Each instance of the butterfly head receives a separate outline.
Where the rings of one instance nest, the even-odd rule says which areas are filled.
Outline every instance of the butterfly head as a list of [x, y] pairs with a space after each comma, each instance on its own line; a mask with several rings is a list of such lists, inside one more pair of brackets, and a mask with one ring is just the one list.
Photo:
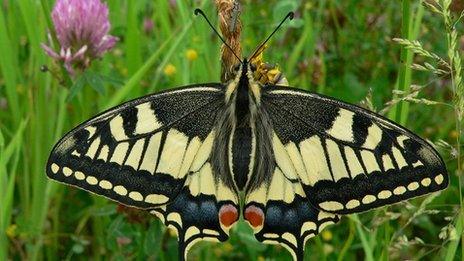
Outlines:
[[251, 62], [246, 58], [243, 58], [243, 60], [235, 65], [233, 68], [234, 78], [240, 77], [238, 78], [241, 79], [246, 79], [251, 80], [249, 79], [254, 79], [254, 77], [252, 77], [253, 74], [257, 69], [256, 65]]

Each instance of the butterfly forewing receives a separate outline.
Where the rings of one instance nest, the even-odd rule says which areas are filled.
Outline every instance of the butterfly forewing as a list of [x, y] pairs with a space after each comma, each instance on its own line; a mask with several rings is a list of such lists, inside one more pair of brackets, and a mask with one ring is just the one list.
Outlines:
[[338, 214], [347, 214], [363, 211], [443, 189], [447, 186], [448, 180], [445, 166], [440, 156], [431, 145], [404, 128], [380, 116], [359, 107], [326, 97], [286, 87], [267, 87], [262, 96], [262, 102], [270, 117], [274, 133], [273, 145], [277, 164], [286, 176], [298, 177], [308, 200], [316, 207], [322, 210]]
[[84, 123], [73, 130], [60, 140], [51, 153], [47, 166], [47, 175], [51, 178], [107, 197], [127, 205], [142, 208], [149, 208], [166, 204], [179, 193], [185, 182], [186, 175], [198, 149], [212, 129], [216, 112], [222, 100], [222, 90], [216, 85], [180, 89], [144, 97], [124, 104], [108, 111]]

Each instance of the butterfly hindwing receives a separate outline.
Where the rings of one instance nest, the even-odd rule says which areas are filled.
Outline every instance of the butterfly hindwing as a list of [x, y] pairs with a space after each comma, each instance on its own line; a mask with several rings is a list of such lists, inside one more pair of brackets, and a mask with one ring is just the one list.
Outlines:
[[280, 244], [286, 248], [292, 255], [294, 260], [303, 260], [305, 245], [308, 239], [315, 236], [327, 226], [338, 222], [339, 218], [337, 215], [323, 211], [312, 206], [306, 195], [299, 181], [287, 177], [279, 167], [276, 167], [269, 181], [262, 183], [260, 187], [254, 188], [247, 193], [243, 215], [253, 229], [256, 237], [259, 241], [269, 244]]
[[180, 192], [184, 185], [190, 165], [193, 161], [199, 148], [213, 128], [214, 119], [222, 100], [223, 94], [219, 85], [205, 85], [178, 89], [160, 93], [133, 100], [99, 115], [75, 128], [62, 138], [53, 149], [47, 165], [47, 175], [51, 178], [102, 195], [126, 205], [142, 208], [151, 208], [166, 204]]
[[225, 180], [212, 165], [212, 156], [213, 148], [217, 143], [216, 141], [217, 137], [215, 128], [207, 137], [199, 148], [196, 156], [191, 165], [183, 188], [173, 201], [166, 205], [155, 209], [151, 212], [156, 215], [169, 227], [174, 229], [178, 233], [179, 247], [179, 254], [181, 259], [186, 259], [189, 249], [197, 242], [201, 240], [216, 241], [225, 241], [228, 237], [229, 231], [233, 224], [238, 220], [239, 212], [239, 198], [233, 187], [222, 181]]
[[431, 145], [404, 128], [378, 115], [356, 106], [347, 104], [337, 100], [300, 90], [283, 87], [270, 86], [263, 89], [262, 102], [268, 113], [274, 130], [273, 146], [279, 148], [276, 154], [277, 162], [287, 176], [297, 177], [301, 183], [307, 198], [313, 206], [325, 211], [337, 214], [347, 214], [363, 211], [443, 189], [448, 185], [448, 179], [444, 163], [439, 155]]
[[209, 164], [207, 161], [200, 171], [190, 174], [186, 184], [173, 201], [166, 205], [155, 209], [151, 212], [156, 215], [163, 221], [166, 226], [175, 230], [178, 236], [179, 244], [179, 256], [181, 260], [187, 259], [187, 254], [190, 248], [198, 241], [203, 240], [216, 242], [228, 240], [229, 231], [232, 226], [238, 219], [239, 211], [238, 195], [233, 190], [215, 179]]

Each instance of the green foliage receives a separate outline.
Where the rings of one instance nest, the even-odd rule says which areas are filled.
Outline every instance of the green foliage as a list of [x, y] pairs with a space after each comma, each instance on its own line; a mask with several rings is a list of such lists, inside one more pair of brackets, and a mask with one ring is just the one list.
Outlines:
[[[54, 0], [5, 0], [0, 5], [0, 259], [56, 260], [60, 259], [177, 260], [177, 246], [175, 236], [154, 217], [144, 213], [119, 207], [114, 203], [88, 193], [47, 180], [44, 169], [48, 154], [54, 144], [65, 132], [98, 112], [127, 100], [156, 91], [193, 83], [218, 81], [220, 77], [220, 43], [204, 22], [192, 16], [194, 8], [202, 7], [212, 20], [216, 20], [216, 10], [211, 1], [108, 0], [113, 34], [121, 39], [115, 49], [93, 64], [89, 71], [72, 79], [63, 74], [63, 70], [49, 59], [40, 48], [40, 43], [48, 42], [47, 33], [51, 28], [50, 13]], [[339, 224], [329, 227], [319, 236], [308, 241], [305, 254], [310, 260], [391, 259], [464, 259], [462, 243], [463, 220], [461, 131], [464, 108], [464, 89], [461, 78], [462, 28], [462, 1], [371, 1], [367, 0], [263, 1], [242, 1], [243, 44], [244, 54], [250, 54], [289, 10], [297, 11], [297, 18], [274, 37], [265, 53], [265, 61], [279, 64], [291, 85], [333, 96], [352, 103], [359, 103], [367, 96], [366, 104], [391, 117], [437, 145], [446, 162], [451, 178], [450, 187], [444, 192], [342, 219]], [[189, 255], [196, 260], [261, 260], [265, 257], [281, 260], [290, 260], [290, 256], [283, 247], [263, 245], [256, 241], [246, 223], [242, 222], [232, 230], [230, 241], [220, 244], [202, 243], [195, 246]], [[143, 21], [150, 18], [154, 24], [153, 30], [144, 30]], [[187, 59], [186, 50], [196, 51], [199, 57]], [[41, 73], [43, 64], [50, 69]]]

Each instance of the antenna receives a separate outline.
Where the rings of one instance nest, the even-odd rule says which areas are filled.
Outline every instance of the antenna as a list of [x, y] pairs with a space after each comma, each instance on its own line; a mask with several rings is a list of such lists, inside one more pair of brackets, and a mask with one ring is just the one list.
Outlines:
[[242, 65], [243, 63], [243, 61], [238, 57], [234, 51], [226, 42], [216, 29], [214, 27], [206, 16], [204, 12], [200, 9], [198, 8], [194, 10], [194, 14], [196, 15], [200, 14], [204, 18], [211, 28], [221, 40], [223, 43], [232, 53], [240, 62]]
[[257, 49], [253, 52], [252, 56], [248, 59], [250, 61], [256, 56], [258, 52], [270, 39], [279, 29], [286, 20], [288, 19], [292, 20], [294, 17], [294, 12], [289, 12], [276, 28], [274, 30], [267, 38], [263, 43], [259, 45]]

